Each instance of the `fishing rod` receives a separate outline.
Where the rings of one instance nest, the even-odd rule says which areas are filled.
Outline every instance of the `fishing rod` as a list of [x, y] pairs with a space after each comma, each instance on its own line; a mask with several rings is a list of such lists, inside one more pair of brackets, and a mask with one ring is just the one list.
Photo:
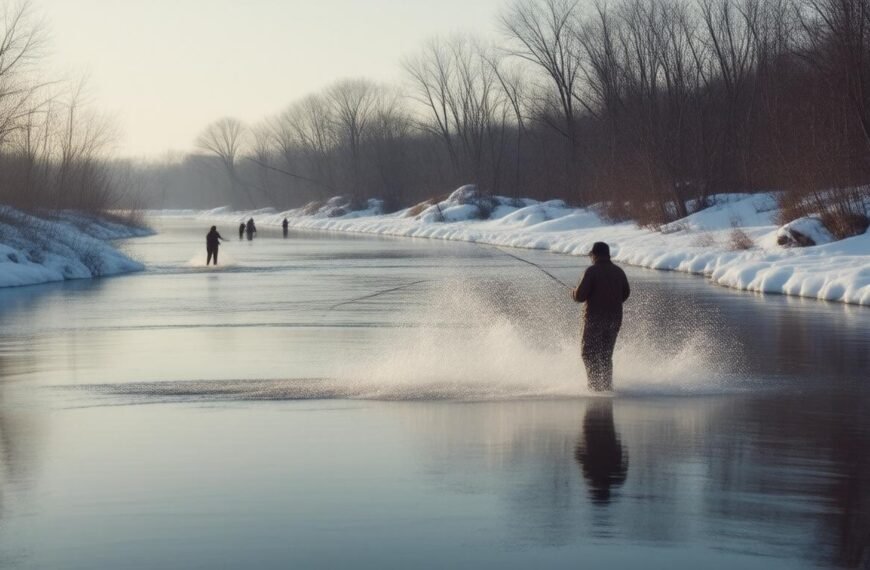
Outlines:
[[420, 280], [404, 284], [400, 286], [380, 291], [360, 297], [338, 303], [328, 308], [329, 311], [333, 310], [341, 306], [373, 298], [420, 284], [428, 282], [431, 280]]
[[[566, 283], [538, 264], [518, 256], [507, 251], [496, 245], [486, 244], [494, 248], [501, 253], [523, 263], [527, 264], [534, 267], [562, 286], [570, 289], [574, 289], [573, 286]], [[477, 245], [483, 245], [482, 243]]]
[[[570, 289], [575, 288], [561, 280], [546, 269], [538, 264], [518, 256], [507, 251], [496, 245], [472, 242], [481, 247], [486, 246], [492, 247], [503, 254], [516, 260], [534, 267], [561, 286]], [[349, 304], [378, 297], [390, 293], [424, 283], [431, 281], [429, 280], [419, 280], [408, 283], [349, 300], [338, 303], [329, 307], [327, 311], [331, 311], [339, 307]]]

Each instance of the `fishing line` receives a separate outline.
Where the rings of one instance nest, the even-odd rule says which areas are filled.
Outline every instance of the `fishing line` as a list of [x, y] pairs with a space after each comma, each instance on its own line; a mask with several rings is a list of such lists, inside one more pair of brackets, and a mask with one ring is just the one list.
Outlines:
[[[535, 268], [563, 287], [570, 289], [575, 287], [566, 283], [538, 264], [508, 252], [497, 246], [486, 244], [474, 243], [482, 248], [485, 245], [493, 248], [505, 255]], [[430, 281], [431, 280], [420, 280], [394, 287], [356, 298], [338, 303], [329, 307], [328, 310], [330, 311], [342, 306], [360, 301], [367, 300]]]
[[396, 287], [384, 290], [371, 294], [338, 303], [328, 308], [329, 311], [333, 310], [341, 306], [373, 298], [410, 287], [416, 285], [429, 282], [431, 280], [419, 280]]
[[[567, 284], [557, 277], [541, 266], [529, 260], [525, 259], [506, 251], [498, 246], [486, 244], [494, 248], [501, 253], [526, 264], [531, 265], [562, 286], [571, 289], [575, 288], [571, 285]], [[485, 244], [476, 244], [480, 246]]]

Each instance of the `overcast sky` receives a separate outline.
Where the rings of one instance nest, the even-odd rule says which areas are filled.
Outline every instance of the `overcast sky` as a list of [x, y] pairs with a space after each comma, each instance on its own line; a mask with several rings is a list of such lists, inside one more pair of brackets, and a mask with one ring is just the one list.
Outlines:
[[46, 20], [50, 35], [51, 65], [72, 77], [87, 75], [89, 102], [112, 115], [120, 129], [119, 151], [124, 155], [155, 157], [169, 150], [188, 150], [199, 131], [212, 120], [228, 115], [252, 122], [283, 109], [289, 103], [342, 77], [364, 76], [383, 81], [401, 80], [400, 61], [429, 37], [463, 31], [493, 37], [503, 0], [33, 0], [34, 7]]

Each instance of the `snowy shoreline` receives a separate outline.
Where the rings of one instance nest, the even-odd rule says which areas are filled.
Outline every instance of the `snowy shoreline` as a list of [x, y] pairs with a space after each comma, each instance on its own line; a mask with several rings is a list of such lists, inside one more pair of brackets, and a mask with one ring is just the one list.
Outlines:
[[132, 259], [114, 247], [110, 240], [151, 235], [153, 231], [82, 213], [65, 211], [36, 215], [5, 206], [0, 206], [0, 288], [32, 285], [74, 279], [82, 279], [113, 275], [144, 270], [144, 265]]
[[[776, 224], [776, 202], [771, 194], [736, 194], [716, 196], [714, 205], [667, 225], [659, 231], [639, 228], [633, 223], [608, 223], [590, 209], [569, 208], [560, 200], [545, 202], [496, 198], [489, 220], [475, 219], [479, 207], [456, 198], [461, 188], [445, 201], [427, 208], [413, 217], [409, 208], [392, 214], [379, 214], [379, 202], [372, 200], [366, 210], [348, 212], [329, 202], [313, 214], [304, 214], [302, 208], [283, 212], [269, 209], [242, 212], [223, 208], [205, 211], [183, 210], [153, 211], [152, 215], [192, 217], [235, 225], [253, 216], [258, 225], [279, 226], [286, 216], [291, 228], [298, 229], [465, 241], [491, 245], [540, 250], [572, 255], [585, 255], [596, 240], [610, 243], [615, 261], [635, 266], [704, 275], [716, 284], [742, 290], [795, 296], [860, 305], [870, 306], [870, 232], [840, 241], [831, 241], [822, 229], [815, 236], [819, 246], [786, 248], [777, 244], [777, 238], [787, 229]], [[743, 251], [730, 245], [736, 228], [752, 241], [752, 247]], [[813, 219], [795, 221], [811, 228]]]

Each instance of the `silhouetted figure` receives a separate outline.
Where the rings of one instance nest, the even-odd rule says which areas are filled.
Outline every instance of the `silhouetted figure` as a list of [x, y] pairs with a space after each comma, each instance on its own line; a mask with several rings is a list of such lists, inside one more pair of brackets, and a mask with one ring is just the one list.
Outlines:
[[207, 267], [213, 259], [215, 267], [218, 263], [218, 251], [220, 243], [223, 239], [216, 229], [216, 226], [212, 226], [206, 237], [207, 253]]
[[244, 223], [240, 223], [239, 230], [239, 240], [242, 240], [245, 232], [246, 226], [247, 225], [243, 222]]
[[282, 225], [283, 233], [283, 237], [286, 238], [288, 237], [288, 232], [289, 222], [287, 218], [284, 218]]
[[585, 324], [582, 337], [582, 356], [586, 367], [589, 386], [594, 391], [612, 391], [613, 362], [612, 358], [618, 334], [621, 327], [623, 315], [623, 304], [631, 293], [625, 272], [611, 261], [609, 246], [602, 242], [596, 242], [593, 246], [591, 253], [593, 264], [586, 270], [580, 283], [571, 293], [575, 302], [586, 303], [584, 318]]
[[254, 235], [257, 231], [254, 222], [253, 218], [250, 218], [247, 222], [245, 229], [247, 237], [249, 241], [253, 239]]
[[596, 399], [588, 404], [584, 417], [582, 438], [575, 448], [575, 457], [581, 467], [584, 478], [587, 483], [590, 497], [595, 504], [606, 504], [610, 502], [612, 489], [621, 486], [626, 478], [628, 467], [628, 452], [623, 448], [616, 431], [613, 419], [612, 399]]

